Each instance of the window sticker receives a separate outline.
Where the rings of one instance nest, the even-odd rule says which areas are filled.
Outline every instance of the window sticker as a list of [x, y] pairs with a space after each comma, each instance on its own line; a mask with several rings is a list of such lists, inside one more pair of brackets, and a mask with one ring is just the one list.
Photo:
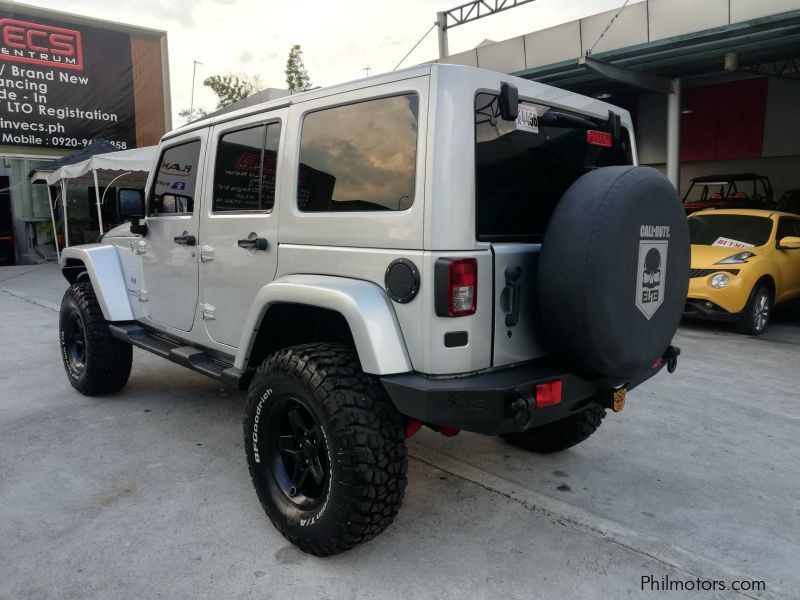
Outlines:
[[534, 133], [539, 133], [538, 120], [538, 116], [536, 107], [529, 105], [520, 103], [518, 106], [518, 115], [516, 121], [516, 130], [528, 131]]
[[713, 246], [721, 247], [744, 248], [749, 248], [754, 247], [753, 244], [748, 243], [725, 237], [720, 236], [716, 240], [712, 245]]

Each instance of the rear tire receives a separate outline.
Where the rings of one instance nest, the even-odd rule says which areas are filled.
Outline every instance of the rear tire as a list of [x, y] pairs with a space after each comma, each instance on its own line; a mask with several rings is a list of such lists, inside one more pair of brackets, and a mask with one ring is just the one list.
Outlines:
[[597, 430], [606, 414], [606, 409], [598, 404], [592, 404], [580, 412], [558, 421], [523, 432], [515, 432], [501, 436], [510, 444], [535, 453], [551, 453], [561, 451], [576, 445], [587, 439]]
[[392, 523], [402, 503], [406, 484], [407, 457], [402, 419], [377, 380], [362, 371], [354, 349], [336, 343], [301, 345], [275, 352], [259, 367], [250, 386], [244, 424], [244, 438], [250, 474], [263, 508], [275, 527], [291, 542], [306, 552], [320, 556], [337, 554], [375, 537]]
[[62, 300], [59, 317], [59, 338], [63, 363], [71, 385], [84, 395], [93, 396], [113, 393], [122, 389], [128, 381], [132, 364], [132, 346], [115, 338], [111, 334], [91, 284], [87, 281], [81, 281], [71, 285], [67, 290]]
[[770, 289], [766, 286], [760, 285], [755, 288], [751, 294], [745, 311], [743, 316], [735, 325], [736, 331], [742, 334], [757, 336], [763, 334], [768, 325], [772, 310], [772, 295]]

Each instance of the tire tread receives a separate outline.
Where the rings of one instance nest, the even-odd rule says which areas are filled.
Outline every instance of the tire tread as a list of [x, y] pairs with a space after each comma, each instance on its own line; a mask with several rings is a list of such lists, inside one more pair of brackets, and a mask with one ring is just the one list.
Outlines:
[[606, 409], [598, 403], [592, 403], [585, 409], [564, 419], [528, 431], [511, 433], [501, 436], [510, 444], [535, 453], [551, 453], [567, 449], [584, 441], [597, 430], [606, 414]]
[[[357, 355], [352, 348], [335, 343], [302, 344], [280, 350], [267, 358], [257, 370], [250, 387], [246, 416], [254, 411], [262, 381], [272, 372], [279, 371], [293, 376], [305, 384], [316, 399], [321, 402], [329, 416], [331, 434], [336, 437], [341, 450], [335, 458], [341, 470], [340, 482], [344, 482], [347, 519], [334, 534], [311, 541], [294, 536], [284, 524], [270, 517], [275, 527], [290, 541], [306, 552], [320, 556], [337, 554], [374, 538], [392, 523], [401, 506], [407, 481], [407, 455], [401, 417], [377, 380], [361, 370]], [[253, 461], [249, 460], [250, 474], [264, 509], [267, 499], [256, 484]], [[245, 422], [245, 437], [247, 441], [247, 426]]]
[[70, 299], [74, 302], [81, 314], [86, 336], [86, 348], [87, 356], [85, 369], [81, 376], [76, 378], [71, 375], [65, 361], [64, 366], [73, 387], [84, 395], [95, 396], [113, 393], [122, 389], [128, 381], [132, 364], [132, 346], [115, 338], [111, 334], [92, 286], [89, 281], [80, 281], [71, 285], [66, 291], [62, 305], [62, 312], [65, 305]]

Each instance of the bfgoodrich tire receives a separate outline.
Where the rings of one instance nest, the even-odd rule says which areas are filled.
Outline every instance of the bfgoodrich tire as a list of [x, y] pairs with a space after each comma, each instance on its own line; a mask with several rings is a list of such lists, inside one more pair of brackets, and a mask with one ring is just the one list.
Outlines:
[[84, 395], [93, 396], [113, 393], [122, 389], [126, 384], [130, 374], [132, 362], [132, 346], [115, 338], [111, 334], [90, 282], [83, 281], [71, 285], [66, 291], [61, 304], [59, 318], [59, 339], [63, 363], [71, 385]]
[[338, 344], [308, 344], [282, 350], [269, 357], [258, 369], [250, 386], [244, 425], [244, 437], [250, 474], [262, 506], [275, 527], [291, 542], [306, 552], [320, 556], [337, 554], [375, 537], [392, 523], [401, 505], [406, 485], [407, 454], [401, 418], [377, 380], [361, 371], [357, 355], [352, 349]]
[[513, 445], [532, 452], [541, 453], [550, 453], [564, 450], [583, 442], [597, 430], [606, 414], [605, 408], [598, 404], [591, 404], [585, 409], [564, 419], [524, 432], [516, 432], [501, 436], [508, 442]]

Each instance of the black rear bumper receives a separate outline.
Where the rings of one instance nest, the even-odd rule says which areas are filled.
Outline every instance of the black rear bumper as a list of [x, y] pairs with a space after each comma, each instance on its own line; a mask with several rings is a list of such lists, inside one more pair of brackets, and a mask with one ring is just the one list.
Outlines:
[[[585, 378], [566, 371], [550, 359], [542, 359], [516, 366], [459, 377], [432, 377], [417, 373], [407, 373], [382, 377], [381, 381], [390, 397], [402, 414], [429, 424], [452, 427], [479, 433], [494, 435], [529, 429], [562, 419], [597, 402], [610, 407], [614, 390], [622, 387], [631, 390], [657, 373], [667, 364], [673, 371], [680, 351], [671, 345], [664, 354], [661, 361], [646, 373], [632, 380], [605, 377]], [[559, 404], [542, 408], [535, 407], [534, 386], [556, 380], [562, 380], [562, 398]]]

